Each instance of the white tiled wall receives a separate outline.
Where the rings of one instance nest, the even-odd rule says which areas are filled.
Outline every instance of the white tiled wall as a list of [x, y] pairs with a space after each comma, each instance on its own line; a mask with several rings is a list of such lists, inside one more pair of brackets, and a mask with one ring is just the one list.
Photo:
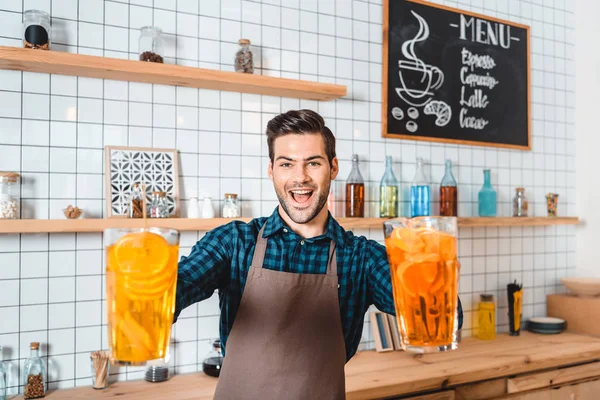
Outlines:
[[[0, 0], [0, 45], [20, 46], [22, 11], [33, 8], [51, 12], [54, 50], [135, 59], [140, 26], [152, 24], [162, 27], [166, 37], [166, 63], [230, 70], [239, 37], [251, 39], [258, 74], [347, 84], [348, 96], [330, 103], [63, 76], [0, 71], [0, 169], [22, 173], [22, 218], [62, 218], [62, 207], [76, 203], [90, 218], [103, 216], [103, 145], [177, 148], [180, 152], [184, 217], [189, 196], [221, 198], [226, 191], [240, 193], [244, 216], [268, 215], [278, 203], [266, 174], [267, 148], [263, 133], [268, 119], [280, 112], [299, 107], [318, 109], [337, 136], [341, 171], [335, 190], [341, 196], [353, 152], [360, 155], [362, 172], [369, 185], [367, 216], [376, 216], [376, 188], [384, 170], [385, 154], [394, 156], [396, 174], [404, 186], [413, 178], [416, 155], [430, 162], [430, 176], [435, 192], [443, 174], [444, 158], [452, 158], [459, 183], [460, 216], [474, 215], [484, 166], [493, 169], [493, 184], [499, 192], [499, 215], [509, 215], [514, 187], [525, 185], [534, 215], [544, 215], [544, 193], [560, 192], [560, 214], [575, 214], [574, 63], [574, 17], [571, 3], [564, 0], [466, 0], [441, 3], [531, 25], [533, 151], [527, 152], [382, 139], [380, 134], [382, 0], [277, 0], [251, 1], [229, 0]], [[17, 391], [19, 371], [30, 341], [41, 341], [49, 369], [50, 388], [90, 384], [89, 352], [105, 346], [102, 234], [78, 234], [0, 235], [0, 342], [11, 367], [11, 386]], [[524, 284], [524, 318], [545, 313], [545, 295], [560, 290], [559, 278], [573, 273], [575, 266], [575, 231], [568, 226], [541, 228], [485, 228], [460, 230], [461, 296], [465, 309], [465, 335], [477, 324], [472, 311], [482, 291], [499, 294], [499, 330], [507, 330], [505, 286], [514, 279]], [[172, 365], [179, 372], [196, 371], [208, 348], [208, 339], [217, 337], [218, 305], [214, 298], [185, 310], [175, 327]], [[113, 371], [117, 379], [141, 378], [143, 369], [125, 368]], [[203, 233], [183, 233], [181, 253], [186, 253]], [[372, 345], [368, 322], [362, 336], [365, 348]], [[381, 240], [380, 230], [356, 232]]]

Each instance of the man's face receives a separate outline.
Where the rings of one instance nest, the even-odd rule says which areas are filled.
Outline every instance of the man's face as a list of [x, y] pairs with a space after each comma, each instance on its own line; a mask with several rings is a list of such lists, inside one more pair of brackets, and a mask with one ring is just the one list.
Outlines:
[[322, 136], [318, 134], [289, 134], [276, 139], [274, 143], [274, 161], [269, 164], [268, 174], [273, 182], [279, 202], [292, 221], [300, 224], [309, 222], [322, 210], [327, 201], [331, 181], [338, 175], [338, 160], [334, 158], [330, 166], [325, 151], [325, 144]]

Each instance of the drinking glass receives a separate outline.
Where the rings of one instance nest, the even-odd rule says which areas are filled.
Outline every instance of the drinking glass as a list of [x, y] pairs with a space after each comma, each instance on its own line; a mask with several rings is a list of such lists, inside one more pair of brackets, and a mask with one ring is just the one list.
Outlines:
[[169, 344], [175, 304], [179, 242], [179, 231], [171, 229], [150, 227], [145, 229], [108, 229], [104, 231], [106, 251], [106, 270], [108, 333], [111, 363], [118, 365], [133, 365], [142, 366], [152, 360], [162, 360], [167, 362], [169, 357]]
[[457, 325], [458, 281], [460, 265], [457, 259], [457, 217], [419, 217], [410, 219], [404, 218], [395, 219], [384, 222], [385, 241], [390, 267], [395, 307], [401, 338], [401, 345], [404, 350], [422, 353], [451, 350], [458, 348]]

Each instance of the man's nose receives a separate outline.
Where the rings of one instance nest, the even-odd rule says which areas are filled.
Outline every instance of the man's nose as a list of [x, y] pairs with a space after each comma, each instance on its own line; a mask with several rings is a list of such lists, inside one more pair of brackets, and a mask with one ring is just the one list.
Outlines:
[[294, 180], [299, 183], [303, 183], [309, 180], [309, 177], [307, 173], [306, 169], [304, 165], [297, 165], [294, 172]]

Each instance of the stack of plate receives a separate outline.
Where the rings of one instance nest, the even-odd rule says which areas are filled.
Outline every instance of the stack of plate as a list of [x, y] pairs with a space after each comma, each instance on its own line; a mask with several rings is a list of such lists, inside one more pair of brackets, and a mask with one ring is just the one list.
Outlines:
[[150, 382], [161, 382], [165, 381], [169, 379], [169, 370], [167, 366], [151, 366], [146, 370], [145, 379]]
[[527, 322], [527, 329], [531, 332], [543, 334], [557, 334], [563, 332], [566, 328], [566, 321], [562, 319], [558, 318], [548, 317], [532, 317]]

